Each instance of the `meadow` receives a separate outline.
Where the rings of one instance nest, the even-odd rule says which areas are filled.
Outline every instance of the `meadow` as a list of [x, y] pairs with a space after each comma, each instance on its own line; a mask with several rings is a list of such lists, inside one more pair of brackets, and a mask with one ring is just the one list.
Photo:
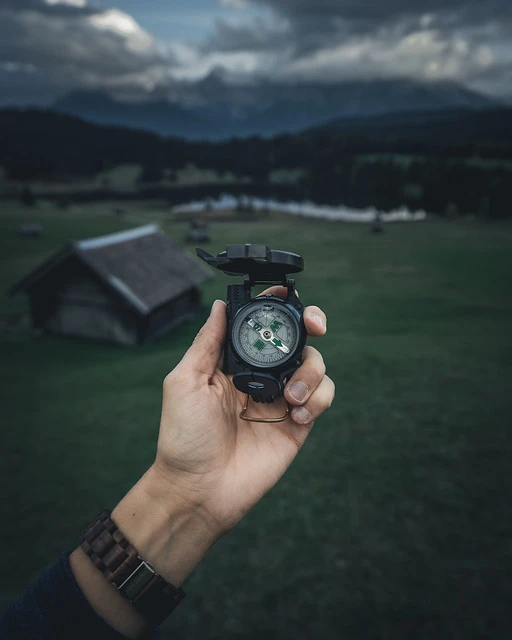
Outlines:
[[[312, 342], [322, 353], [338, 391], [333, 406], [317, 423], [298, 458], [281, 481], [234, 530], [215, 546], [186, 583], [187, 599], [163, 627], [163, 637], [199, 640], [308, 640], [313, 638], [359, 640], [465, 640], [510, 638], [512, 631], [512, 472], [512, 223], [430, 219], [422, 223], [387, 225], [383, 235], [371, 235], [369, 227], [280, 216], [212, 225], [209, 250], [216, 253], [232, 242], [260, 242], [304, 255], [306, 269], [296, 280], [303, 302], [321, 306], [328, 315], [328, 335]], [[0, 589], [2, 608], [64, 550], [74, 548], [79, 531], [101, 509], [113, 507], [152, 462], [155, 452], [163, 378], [178, 362], [207, 315], [213, 298], [224, 298], [228, 279], [219, 273], [203, 287], [203, 314], [157, 343], [134, 349], [8, 330], [0, 336], [0, 396], [2, 407], [1, 497], [3, 512], [0, 533], [4, 553]], [[64, 243], [156, 221], [180, 244], [187, 231], [186, 223], [173, 221], [164, 205], [130, 203], [123, 218], [112, 214], [113, 204], [93, 204], [62, 211], [49, 207], [31, 210], [0, 202], [0, 288], [2, 292]], [[25, 299], [1, 297], [0, 323], [26, 310]], [[22, 222], [41, 222], [45, 229], [39, 239], [22, 239], [16, 232]]]

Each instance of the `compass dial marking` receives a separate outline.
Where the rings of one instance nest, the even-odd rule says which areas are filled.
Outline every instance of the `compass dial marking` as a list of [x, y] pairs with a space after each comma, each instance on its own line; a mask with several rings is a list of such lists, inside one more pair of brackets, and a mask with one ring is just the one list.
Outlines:
[[[291, 351], [279, 338], [275, 337], [273, 331], [267, 328], [265, 329], [258, 323], [254, 321], [251, 317], [246, 318], [246, 323], [255, 331], [260, 334], [262, 340], [269, 342], [282, 351], [287, 354]], [[274, 320], [270, 326], [277, 330], [284, 325], [282, 323]], [[258, 344], [260, 340], [257, 340], [254, 344], [261, 352], [262, 349]]]
[[299, 339], [297, 321], [284, 305], [257, 302], [249, 305], [240, 313], [244, 314], [236, 319], [233, 326], [233, 339], [237, 350], [243, 359], [251, 364], [262, 367], [275, 367], [282, 363], [295, 349]]

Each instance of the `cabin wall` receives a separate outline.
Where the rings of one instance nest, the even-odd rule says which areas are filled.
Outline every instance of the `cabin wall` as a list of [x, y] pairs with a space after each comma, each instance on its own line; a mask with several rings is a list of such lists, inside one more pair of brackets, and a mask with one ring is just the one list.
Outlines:
[[127, 345], [137, 344], [137, 316], [134, 311], [112, 293], [82, 265], [77, 260], [64, 273], [54, 274], [40, 282], [37, 287], [29, 293], [33, 321], [34, 325], [50, 332], [66, 335], [97, 339]]
[[198, 288], [192, 288], [153, 312], [145, 321], [141, 326], [140, 335], [140, 342], [150, 342], [166, 334], [173, 328], [194, 316], [200, 310], [201, 304], [201, 296]]
[[49, 331], [65, 335], [97, 339], [125, 345], [137, 345], [137, 322], [134, 314], [121, 311], [114, 305], [104, 308], [85, 305], [74, 302], [60, 301], [56, 306], [53, 313], [47, 316], [44, 328]]

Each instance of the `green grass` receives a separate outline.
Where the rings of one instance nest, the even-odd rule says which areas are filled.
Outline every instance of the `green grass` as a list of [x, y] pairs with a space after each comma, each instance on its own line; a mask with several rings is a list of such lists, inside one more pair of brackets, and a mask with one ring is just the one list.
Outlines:
[[[379, 153], [359, 154], [356, 161], [361, 164], [388, 163], [402, 168], [406, 170], [414, 163], [423, 164], [432, 160], [429, 156], [421, 155], [399, 154], [382, 152], [384, 153]], [[512, 169], [512, 161], [502, 158], [483, 158], [477, 155], [464, 158], [456, 157], [451, 157], [446, 160], [447, 164], [458, 165], [463, 165], [467, 167], [473, 167], [490, 170], [502, 169], [507, 171]]]
[[[192, 164], [187, 164], [187, 165], [176, 171], [175, 180], [172, 184], [181, 185], [216, 184], [227, 183], [231, 183], [237, 180], [236, 176], [232, 173], [227, 171], [221, 174], [217, 171], [212, 169], [201, 169]], [[242, 181], [246, 182], [249, 180], [245, 179]]]
[[123, 189], [127, 189], [128, 190], [135, 187], [142, 174], [143, 170], [141, 165], [133, 164], [124, 164], [102, 172], [96, 176], [96, 184], [101, 186], [106, 184], [114, 188]]
[[[330, 411], [318, 421], [307, 443], [285, 477], [235, 529], [214, 547], [186, 584], [187, 599], [164, 626], [164, 637], [204, 640], [272, 639], [461, 640], [509, 638], [511, 633], [512, 517], [512, 225], [461, 221], [387, 226], [383, 236], [372, 236], [366, 227], [282, 217], [212, 226], [210, 250], [217, 252], [230, 242], [261, 242], [304, 254], [306, 270], [296, 278], [303, 302], [320, 305], [328, 315], [328, 336], [313, 342], [323, 351], [329, 374], [337, 384], [337, 397]], [[227, 278], [220, 273], [204, 287], [204, 315], [153, 346], [133, 350], [54, 337], [31, 338], [22, 333], [1, 341], [2, 461], [2, 546], [5, 551], [1, 590], [4, 605], [64, 549], [74, 548], [78, 532], [97, 511], [115, 504], [153, 460], [159, 419], [161, 382], [194, 337], [213, 297], [224, 297]], [[47, 210], [29, 213], [2, 204], [0, 247], [0, 286], [4, 289], [69, 239], [93, 236], [154, 219], [160, 221], [171, 236], [181, 241], [188, 228], [155, 209], [128, 206], [127, 219], [119, 220], [110, 215], [111, 205], [91, 205], [69, 214]], [[36, 241], [17, 237], [18, 224], [27, 220], [44, 222], [45, 235]], [[0, 308], [0, 316], [23, 310], [25, 301], [5, 299]]]
[[270, 172], [269, 177], [269, 182], [276, 184], [297, 184], [309, 174], [305, 169], [298, 168], [292, 169], [288, 169], [284, 168], [282, 169], [277, 169]]

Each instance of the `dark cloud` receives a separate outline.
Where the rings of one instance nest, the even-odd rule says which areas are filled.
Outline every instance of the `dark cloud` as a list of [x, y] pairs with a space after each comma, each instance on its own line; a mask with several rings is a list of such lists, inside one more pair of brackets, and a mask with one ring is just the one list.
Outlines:
[[280, 49], [282, 45], [282, 39], [288, 37], [287, 30], [279, 27], [276, 23], [265, 23], [261, 20], [252, 21], [252, 23], [247, 25], [241, 24], [235, 25], [225, 20], [218, 20], [216, 23], [216, 30], [214, 35], [206, 41], [202, 48], [205, 51], [215, 50], [216, 51], [248, 51], [259, 52]]
[[258, 51], [264, 41], [270, 48], [293, 47], [296, 55], [301, 55], [353, 36], [371, 35], [384, 29], [392, 29], [395, 35], [405, 35], [425, 26], [447, 32], [491, 23], [497, 20], [512, 33], [512, 0], [415, 0], [389, 0], [383, 1], [367, 0], [250, 0], [251, 4], [269, 8], [281, 22], [280, 39], [262, 36], [261, 24], [235, 25], [225, 21], [218, 21], [215, 36], [208, 43], [210, 47], [225, 51], [241, 49]]
[[297, 81], [306, 80], [330, 81], [349, 78], [402, 75], [428, 79], [450, 79], [482, 86], [487, 73], [490, 77], [508, 79], [507, 69], [512, 66], [512, 0], [506, 0], [344, 0], [247, 0], [254, 7], [260, 7], [267, 16], [266, 25], [249, 22], [217, 22], [215, 35], [207, 42], [207, 51], [252, 52], [271, 51], [279, 62], [272, 70], [275, 75], [281, 67], [283, 76]]
[[200, 78], [215, 68], [227, 69], [233, 82], [261, 78], [295, 82], [324, 81], [399, 76], [439, 80], [455, 80], [499, 95], [512, 94], [512, 0], [246, 0], [251, 11], [233, 9], [233, 19], [218, 21], [202, 46], [183, 43], [159, 43], [127, 14], [117, 9], [100, 8], [79, 0], [0, 0], [0, 79], [2, 90], [0, 101], [28, 101], [28, 95], [55, 96], [75, 88], [107, 89], [120, 95], [135, 97], [159, 91], [172, 97], [174, 79]]
[[138, 26], [130, 16], [118, 10], [106, 10], [70, 4], [47, 4], [39, 0], [0, 0], [0, 68], [2, 72], [3, 102], [27, 102], [27, 96], [32, 94], [31, 90], [23, 89], [23, 84], [38, 86], [44, 84], [46, 91], [40, 93], [42, 102], [45, 95], [55, 95], [77, 88], [105, 88], [117, 90], [138, 88], [142, 92], [150, 90], [163, 79], [169, 60], [161, 55], [153, 38]]
[[479, 19], [483, 16], [495, 18], [512, 15], [512, 3], [508, 0], [436, 0], [386, 0], [385, 2], [376, 0], [251, 0], [252, 3], [268, 7], [295, 22], [326, 20], [339, 19], [361, 24], [365, 24], [369, 27], [376, 24], [380, 25], [409, 16], [453, 12], [467, 19]]
[[85, 15], [93, 15], [97, 13], [101, 13], [101, 9], [89, 5], [81, 6], [70, 4], [48, 4], [42, 0], [0, 0], [0, 10], [5, 9], [14, 12], [29, 11], [33, 11], [50, 16], [56, 16], [73, 17]]
[[503, 63], [499, 62], [486, 69], [475, 72], [473, 76], [474, 83], [477, 84], [480, 90], [502, 99], [508, 102], [512, 102], [512, 96], [511, 92], [512, 84], [512, 65], [509, 61]]

